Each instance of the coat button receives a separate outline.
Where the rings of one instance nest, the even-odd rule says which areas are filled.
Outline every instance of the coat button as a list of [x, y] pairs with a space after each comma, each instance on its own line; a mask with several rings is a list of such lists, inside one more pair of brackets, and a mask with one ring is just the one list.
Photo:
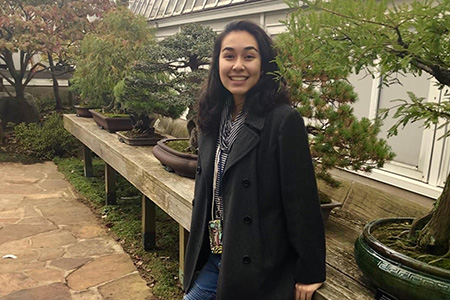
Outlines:
[[192, 201], [192, 208], [195, 204], [195, 197]]
[[250, 264], [251, 262], [251, 258], [250, 257], [246, 255], [246, 256], [243, 257], [243, 263], [246, 264]]
[[245, 177], [242, 181], [243, 186], [245, 187], [249, 187], [250, 185], [250, 180], [246, 178]]
[[244, 217], [244, 223], [247, 224], [251, 224], [252, 222], [252, 218], [251, 217], [247, 215], [247, 216]]
[[197, 174], [200, 174], [201, 172], [201, 167], [199, 166], [197, 166], [196, 171]]

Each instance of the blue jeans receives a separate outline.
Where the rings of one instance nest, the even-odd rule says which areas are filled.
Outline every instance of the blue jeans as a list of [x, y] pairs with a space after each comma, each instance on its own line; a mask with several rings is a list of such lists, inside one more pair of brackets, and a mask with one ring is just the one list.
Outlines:
[[221, 255], [215, 254], [210, 254], [208, 260], [201, 270], [198, 276], [195, 280], [191, 288], [188, 292], [184, 297], [183, 300], [214, 300], [216, 297], [217, 284], [221, 261]]

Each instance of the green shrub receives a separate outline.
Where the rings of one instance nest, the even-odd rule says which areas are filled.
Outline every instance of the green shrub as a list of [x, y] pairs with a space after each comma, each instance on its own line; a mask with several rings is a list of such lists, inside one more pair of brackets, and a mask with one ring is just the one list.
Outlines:
[[28, 124], [22, 123], [14, 127], [17, 140], [22, 152], [34, 157], [45, 160], [50, 160], [56, 157], [67, 157], [76, 155], [78, 148], [78, 142], [71, 134], [64, 129], [61, 115], [57, 113], [53, 113], [41, 124], [32, 123]]

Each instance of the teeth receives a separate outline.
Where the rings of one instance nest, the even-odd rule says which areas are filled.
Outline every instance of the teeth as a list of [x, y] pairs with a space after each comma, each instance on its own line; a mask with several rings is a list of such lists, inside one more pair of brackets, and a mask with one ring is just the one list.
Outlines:
[[231, 80], [236, 81], [240, 81], [245, 80], [248, 78], [246, 77], [231, 77]]

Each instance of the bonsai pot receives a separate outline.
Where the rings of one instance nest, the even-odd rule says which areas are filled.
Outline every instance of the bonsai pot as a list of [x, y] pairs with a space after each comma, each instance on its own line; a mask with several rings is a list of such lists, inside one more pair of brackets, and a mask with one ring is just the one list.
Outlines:
[[132, 129], [132, 123], [131, 118], [127, 117], [107, 117], [101, 113], [95, 110], [90, 109], [89, 111], [92, 115], [94, 120], [101, 129], [104, 129], [111, 133], [113, 133], [117, 131], [127, 131]]
[[92, 118], [92, 115], [90, 111], [88, 110], [92, 109], [88, 107], [84, 107], [79, 105], [75, 105], [74, 107], [76, 112], [76, 114], [79, 118], [80, 117]]
[[180, 152], [171, 148], [164, 143], [176, 140], [189, 140], [187, 139], [164, 139], [157, 142], [157, 144], [152, 151], [154, 155], [168, 171], [173, 171], [181, 176], [191, 178], [195, 178], [196, 171], [197, 167], [197, 155]]
[[390, 218], [376, 220], [371, 222], [366, 225], [362, 233], [355, 242], [355, 256], [357, 264], [367, 278], [368, 278], [381, 290], [386, 292], [399, 299], [418, 300], [437, 300], [450, 299], [450, 271], [424, 263], [397, 252], [389, 248], [376, 239], [372, 234], [373, 230], [382, 225], [390, 223], [407, 222], [412, 223], [413, 218]]
[[333, 200], [329, 203], [327, 203], [321, 204], [321, 209], [324, 223], [325, 222], [329, 219], [329, 217], [331, 212], [334, 208], [341, 207], [342, 205], [342, 203]]
[[127, 136], [125, 132], [124, 133], [120, 132], [116, 132], [119, 138], [119, 141], [133, 146], [152, 146], [156, 145], [158, 141], [165, 137], [155, 133], [153, 136], [147, 137], [135, 136], [131, 137]]

